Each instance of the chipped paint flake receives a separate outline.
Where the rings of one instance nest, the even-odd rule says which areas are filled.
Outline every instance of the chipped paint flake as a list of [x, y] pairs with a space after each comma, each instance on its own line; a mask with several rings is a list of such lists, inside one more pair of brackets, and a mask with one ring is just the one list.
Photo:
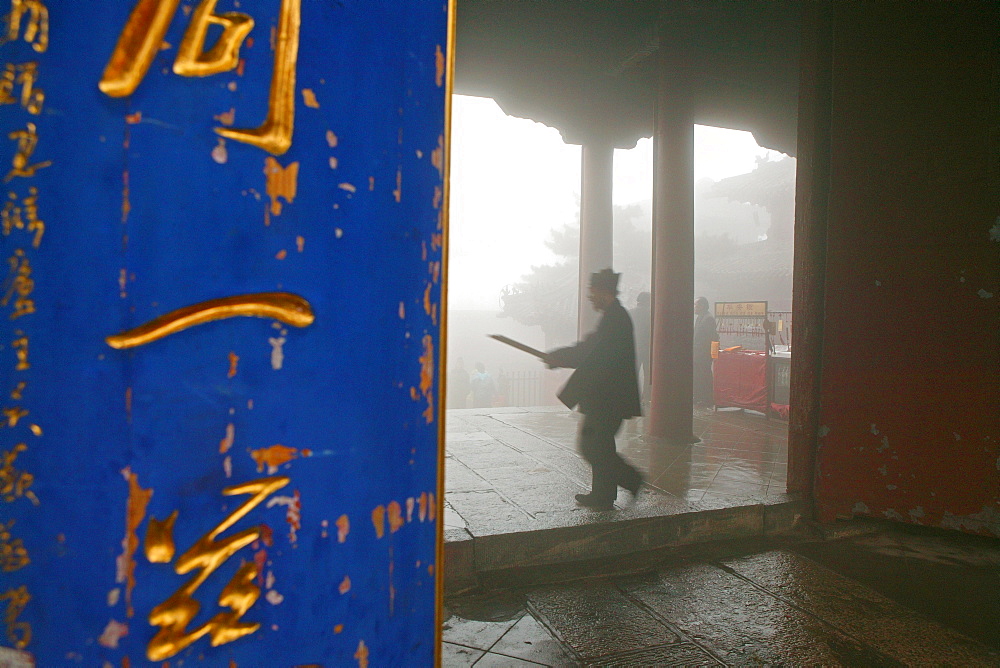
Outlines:
[[276, 496], [271, 498], [267, 503], [267, 508], [271, 508], [275, 506], [282, 506], [286, 507], [286, 522], [289, 526], [289, 542], [294, 545], [297, 541], [297, 531], [301, 529], [301, 497], [300, 493], [297, 489], [292, 496]]
[[977, 293], [980, 298], [987, 299], [992, 298], [994, 295], [990, 292], [984, 289], [980, 289]]
[[227, 424], [224, 438], [220, 441], [219, 448], [219, 454], [226, 454], [233, 446], [235, 438], [235, 425], [232, 423]]
[[128, 625], [111, 619], [98, 639], [98, 644], [106, 648], [117, 649], [120, 639], [128, 635]]
[[326, 140], [329, 147], [333, 148], [337, 147], [338, 143], [338, 138], [336, 134], [331, 130], [326, 131]]
[[343, 631], [344, 627], [343, 624], [338, 624], [334, 626], [333, 630], [335, 634], [339, 634]]
[[336, 524], [338, 531], [338, 543], [343, 544], [346, 540], [350, 530], [350, 523], [348, 515], [344, 514], [337, 519]]
[[282, 370], [284, 358], [283, 346], [287, 341], [285, 337], [269, 337], [268, 341], [272, 348], [270, 359], [272, 370]]
[[990, 241], [995, 242], [1000, 242], [1000, 216], [997, 216], [996, 220], [993, 226], [989, 231]]
[[424, 335], [423, 340], [423, 353], [419, 359], [421, 367], [420, 378], [420, 388], [422, 395], [427, 399], [427, 407], [423, 414], [427, 424], [431, 424], [434, 419], [433, 385], [434, 377], [434, 351], [433, 338], [429, 335]]
[[423, 492], [419, 498], [419, 511], [418, 515], [420, 523], [426, 520], [428, 512], [428, 496], [426, 492]]
[[225, 475], [227, 479], [232, 477], [232, 456], [227, 456], [223, 461], [223, 467]]
[[376, 533], [376, 537], [380, 539], [384, 536], [385, 530], [385, 506], [379, 505], [372, 511], [371, 515], [372, 523]]
[[444, 171], [444, 139], [443, 135], [439, 135], [437, 147], [432, 152], [432, 163], [439, 173], [439, 176], [443, 177]]
[[331, 169], [337, 169], [338, 165], [338, 159], [335, 157], [330, 157], [328, 161], [328, 163]]
[[107, 604], [109, 607], [113, 607], [119, 603], [121, 591], [120, 587], [115, 587], [108, 592], [107, 599]]
[[280, 593], [273, 589], [268, 591], [265, 595], [265, 599], [272, 605], [277, 605], [283, 602], [284, 598]]
[[291, 205], [297, 194], [297, 183], [299, 168], [299, 162], [294, 162], [283, 168], [278, 161], [269, 155], [265, 160], [264, 173], [266, 177], [266, 193], [271, 199], [270, 214], [276, 216], [281, 214], [282, 206], [279, 197]]
[[877, 435], [880, 433], [876, 425], [877, 424], [872, 423], [870, 429], [870, 430], [873, 435]]
[[392, 191], [394, 199], [396, 203], [401, 203], [401, 189], [402, 173], [400, 169], [397, 169], [396, 176], [396, 188]]
[[266, 448], [249, 451], [253, 459], [257, 464], [257, 471], [261, 473], [266, 465], [268, 471], [268, 475], [272, 475], [277, 472], [279, 466], [286, 464], [295, 459], [301, 457], [308, 457], [312, 455], [312, 451], [308, 449], [299, 450], [293, 447], [285, 446], [281, 444], [276, 444]]
[[397, 501], [392, 501], [387, 505], [387, 510], [390, 533], [396, 533], [405, 523], [402, 514], [402, 510], [400, 505]]
[[398, 313], [400, 320], [404, 320], [406, 316], [406, 312], [404, 302], [400, 301], [398, 307]]
[[238, 368], [239, 356], [234, 353], [236, 352], [230, 351], [228, 355], [229, 369], [227, 375], [228, 378], [233, 378], [237, 373]]
[[369, 658], [369, 651], [363, 640], [361, 640], [355, 653], [354, 656], [358, 663], [359, 668], [368, 668]]
[[321, 107], [317, 99], [313, 90], [307, 88], [301, 90], [304, 105], [309, 108], [313, 108], [317, 109]]
[[349, 577], [345, 576], [343, 580], [339, 585], [338, 589], [341, 595], [343, 595], [349, 592], [351, 588], [351, 581]]
[[988, 533], [995, 536], [1000, 536], [1000, 510], [995, 506], [983, 506], [982, 512], [965, 515], [955, 515], [945, 510], [940, 526], [947, 529], [964, 530], [973, 533]]
[[126, 616], [130, 618], [135, 614], [132, 604], [132, 593], [136, 585], [135, 574], [136, 563], [134, 557], [135, 553], [139, 546], [139, 540], [136, 532], [144, 518], [148, 504], [153, 494], [153, 489], [142, 489], [138, 481], [138, 476], [127, 467], [121, 472], [127, 482], [129, 489], [129, 494], [126, 506], [126, 531], [122, 542], [123, 552], [117, 559], [117, 566], [116, 583], [125, 583]]
[[338, 188], [350, 193], [355, 193], [357, 189], [354, 185], [350, 183], [345, 182], [338, 184]]
[[863, 514], [865, 515], [870, 514], [870, 510], [868, 506], [862, 502], [858, 501], [852, 508], [852, 512], [856, 514]]
[[224, 138], [219, 138], [216, 146], [212, 149], [211, 154], [212, 160], [218, 164], [226, 164], [228, 161], [228, 153]]
[[275, 258], [280, 261], [281, 260], [285, 260], [288, 254], [286, 249], [282, 249], [276, 253]]
[[444, 85], [444, 79], [446, 62], [444, 54], [440, 45], [436, 45], [435, 50], [435, 85], [440, 88]]
[[235, 108], [231, 108], [229, 111], [221, 113], [213, 117], [222, 125], [225, 126], [232, 126], [235, 121]]
[[297, 252], [302, 253], [304, 250], [305, 240], [303, 236], [300, 235], [296, 237], [296, 244]]
[[406, 499], [406, 520], [408, 523], [413, 521], [413, 513], [415, 506], [415, 500], [412, 496]]
[[831, 431], [830, 427], [825, 425], [821, 425], [818, 430], [818, 437], [823, 438], [827, 436]]

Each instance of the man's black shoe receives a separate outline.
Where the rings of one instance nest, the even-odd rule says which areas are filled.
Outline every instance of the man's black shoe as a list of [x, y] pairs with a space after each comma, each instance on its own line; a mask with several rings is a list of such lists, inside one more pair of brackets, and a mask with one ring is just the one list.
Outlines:
[[593, 497], [592, 494], [576, 494], [575, 497], [577, 503], [583, 506], [597, 510], [611, 510], [614, 508], [613, 501], [600, 500]]
[[638, 494], [644, 482], [642, 475], [637, 473], [633, 481], [630, 481], [630, 484], [622, 486], [629, 492], [630, 492], [633, 498], [633, 501]]

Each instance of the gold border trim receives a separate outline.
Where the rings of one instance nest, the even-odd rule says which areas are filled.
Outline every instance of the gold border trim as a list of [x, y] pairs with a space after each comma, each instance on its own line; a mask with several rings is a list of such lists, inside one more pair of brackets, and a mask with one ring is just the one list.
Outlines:
[[444, 555], [444, 529], [446, 416], [448, 313], [448, 285], [450, 242], [449, 236], [450, 224], [450, 182], [451, 162], [450, 157], [452, 133], [452, 99], [454, 84], [457, 17], [457, 0], [448, 0], [447, 7], [448, 18], [446, 55], [445, 108], [444, 126], [442, 245], [441, 318], [439, 347], [438, 442], [437, 504], [438, 508], [436, 559], [435, 652], [435, 666], [441, 666], [445, 570]]

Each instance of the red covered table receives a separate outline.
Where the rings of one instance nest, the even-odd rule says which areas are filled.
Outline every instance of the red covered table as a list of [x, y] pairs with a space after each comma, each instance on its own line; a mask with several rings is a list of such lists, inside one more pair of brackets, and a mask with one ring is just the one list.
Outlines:
[[717, 408], [726, 407], [736, 407], [758, 411], [765, 414], [769, 413], [770, 403], [768, 385], [768, 357], [765, 351], [751, 351], [747, 350], [729, 351], [722, 350], [714, 364], [714, 400]]

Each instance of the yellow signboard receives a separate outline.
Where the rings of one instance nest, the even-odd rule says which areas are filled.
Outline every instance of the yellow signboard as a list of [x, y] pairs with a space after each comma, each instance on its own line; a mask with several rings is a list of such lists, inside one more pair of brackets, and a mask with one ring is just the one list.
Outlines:
[[750, 302], [715, 302], [715, 313], [716, 317], [765, 317], [767, 313], [767, 301], [754, 301]]

